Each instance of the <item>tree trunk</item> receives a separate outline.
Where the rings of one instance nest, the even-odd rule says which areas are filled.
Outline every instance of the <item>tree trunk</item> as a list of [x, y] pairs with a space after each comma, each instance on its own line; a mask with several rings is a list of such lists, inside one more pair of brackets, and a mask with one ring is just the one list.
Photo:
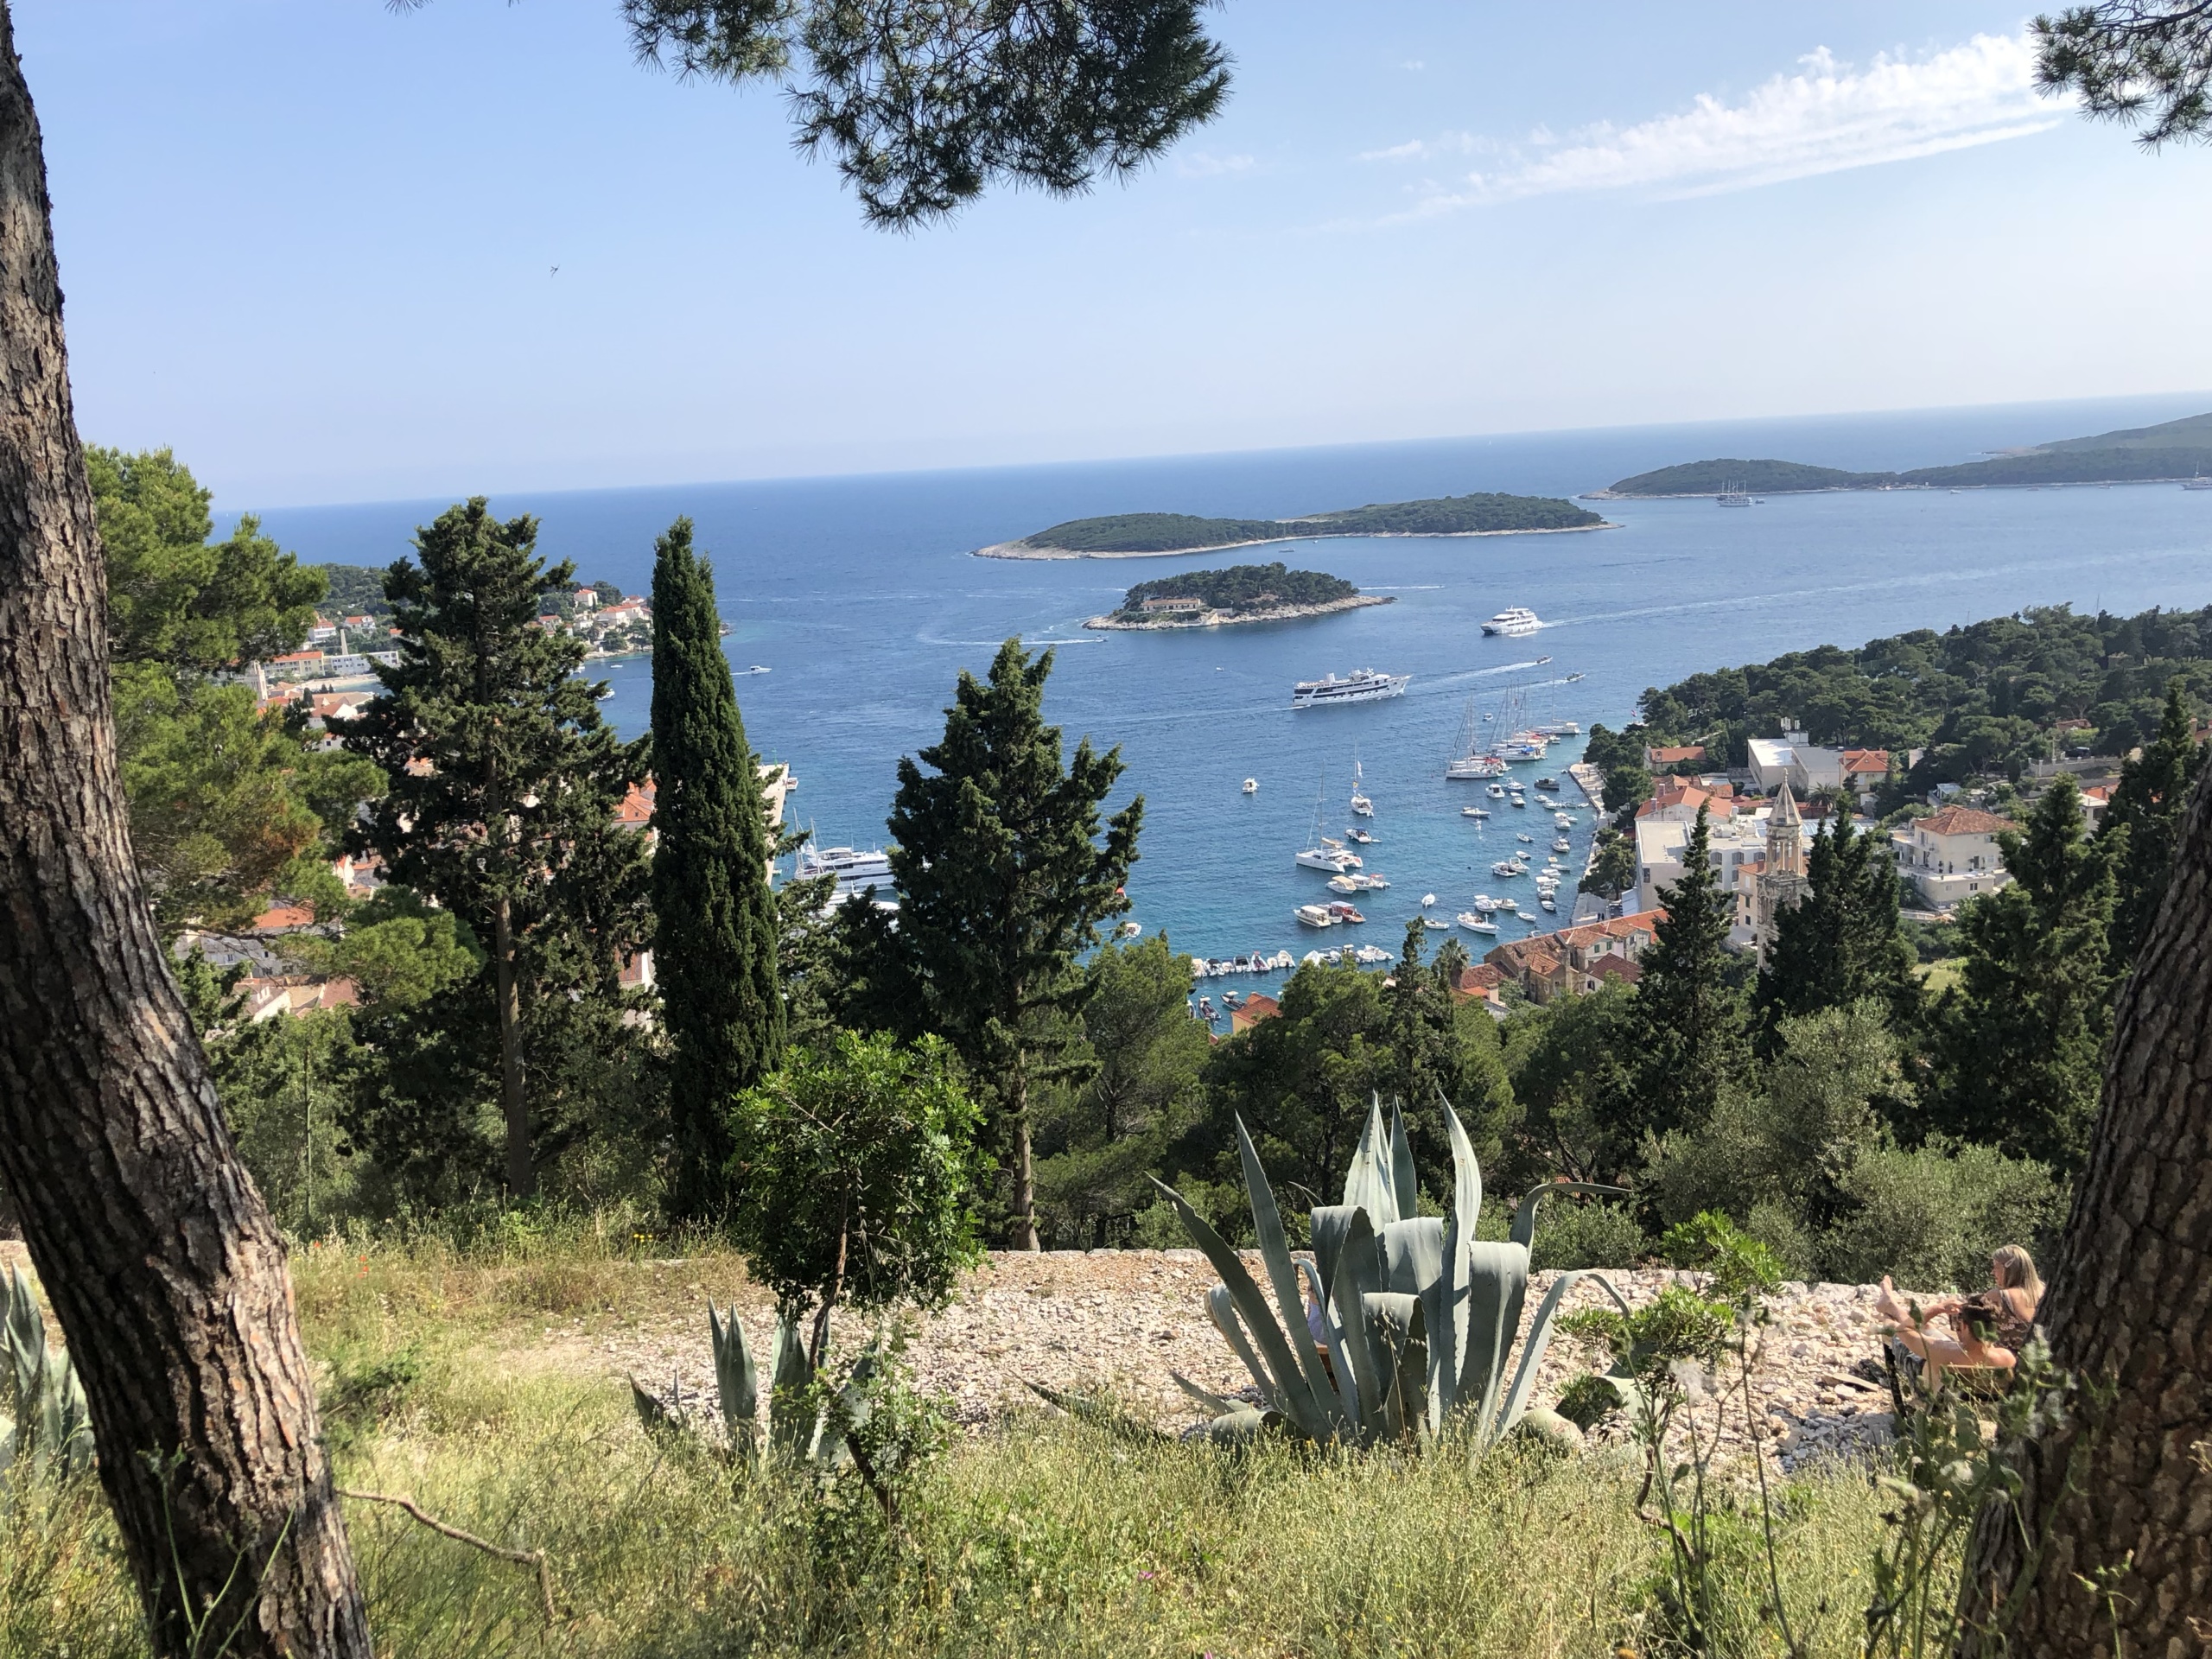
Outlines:
[[1961, 1651], [2080, 1655], [2169, 1659], [2212, 1649], [2212, 772], [2207, 772], [2189, 808], [2164, 906], [2120, 1000], [2097, 1126], [2052, 1272], [2043, 1313], [2056, 1364], [2090, 1382], [2108, 1382], [2116, 1390], [2108, 1409], [2009, 1451], [2024, 1481], [2018, 1518], [1998, 1510], [1983, 1515], [1974, 1539], [1968, 1605], [1986, 1611], [2032, 1567], [2010, 1639], [1969, 1637]]
[[280, 1238], [237, 1156], [134, 868], [114, 747], [103, 567], [71, 404], [39, 130], [0, 0], [0, 1170], [85, 1387], [107, 1489], [160, 1653], [369, 1659], [367, 1623], [322, 1448]]
[[1036, 1253], [1040, 1248], [1035, 1214], [1033, 1143], [1026, 1071], [1018, 1058], [1007, 1095], [1014, 1143], [1014, 1188], [1011, 1205], [1014, 1249]]
[[511, 900], [504, 894], [498, 899], [495, 912], [495, 975], [502, 1070], [502, 1093], [505, 1128], [505, 1157], [507, 1180], [512, 1196], [520, 1199], [532, 1196], [535, 1189], [534, 1163], [522, 1051]]

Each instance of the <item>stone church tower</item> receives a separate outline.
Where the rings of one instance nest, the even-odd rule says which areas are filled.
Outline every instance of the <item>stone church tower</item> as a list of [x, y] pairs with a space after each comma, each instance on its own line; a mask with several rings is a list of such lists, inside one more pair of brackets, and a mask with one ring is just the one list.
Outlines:
[[1787, 781], [1781, 787], [1770, 817], [1764, 866], [1757, 882], [1753, 906], [1755, 944], [1758, 957], [1763, 961], [1780, 912], [1798, 903], [1808, 887], [1802, 818]]

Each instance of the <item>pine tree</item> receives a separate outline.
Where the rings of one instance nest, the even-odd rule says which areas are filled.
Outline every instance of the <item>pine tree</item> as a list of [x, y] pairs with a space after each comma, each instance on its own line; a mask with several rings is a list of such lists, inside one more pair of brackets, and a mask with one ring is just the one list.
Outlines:
[[2130, 967], [2164, 898], [2188, 791], [2205, 764], [2207, 747], [2196, 742], [2183, 678], [2171, 679], [2158, 737], [2125, 766], [2100, 825], [2101, 840], [2126, 836], [2126, 851], [2119, 864], [2117, 898], [2111, 931], [2110, 958], [2119, 970]]
[[1734, 906], [1711, 868], [1709, 813], [1702, 804], [1684, 849], [1681, 879], [1659, 894], [1666, 916], [1655, 925], [1653, 944], [1643, 952], [1635, 1011], [1639, 1047], [1635, 1109], [1640, 1129], [1661, 1134], [1697, 1121], [1717, 1090], [1739, 1070], [1746, 1058], [1740, 998], [1730, 983], [1728, 938]]
[[1122, 888], [1135, 857], [1142, 797], [1100, 824], [1100, 806], [1123, 770], [1118, 749], [1096, 755], [1085, 738], [1064, 766], [1060, 730], [1042, 721], [1042, 694], [1055, 658], [1049, 650], [1033, 661], [1015, 638], [1001, 646], [985, 683], [963, 671], [940, 742], [899, 761], [899, 785], [890, 817], [892, 870], [901, 898], [897, 929], [876, 941], [899, 958], [874, 977], [918, 988], [924, 1021], [950, 1040], [988, 1099], [1012, 1173], [1011, 1233], [1017, 1248], [1037, 1249], [1031, 1117], [1032, 1094], [1043, 1083], [1079, 1079], [1090, 1064], [1077, 1017], [1092, 988], [1076, 957], [1097, 941], [1097, 924], [1128, 909]]
[[1938, 1010], [1936, 1120], [1948, 1132], [2070, 1172], [2080, 1167], [2096, 1109], [2116, 979], [2107, 945], [2115, 896], [2114, 868], [2124, 852], [2125, 837], [2088, 839], [2077, 786], [2061, 774], [2037, 803], [2024, 835], [2007, 833], [1999, 842], [2012, 883], [1963, 906], [1959, 925], [1964, 946], [1960, 984]]
[[1882, 1005], [1901, 1039], [1918, 1028], [1922, 1002], [1912, 948], [1903, 935], [1895, 870], [1874, 836], [1855, 834], [1847, 814], [1837, 810], [1808, 849], [1806, 892], [1798, 903], [1780, 912], [1759, 975], [1755, 1001], [1763, 1052], [1771, 1052], [1779, 1024], [1786, 1019], [1872, 999]]
[[[615, 1036], [620, 967], [645, 934], [644, 845], [616, 819], [627, 790], [643, 778], [645, 743], [621, 744], [597, 712], [598, 686], [574, 676], [585, 653], [582, 643], [536, 625], [544, 596], [573, 584], [571, 563], [546, 567], [535, 555], [535, 520], [498, 521], [479, 497], [447, 511], [415, 538], [418, 563], [400, 560], [386, 574], [401, 660], [378, 671], [386, 691], [340, 733], [345, 747], [380, 764], [390, 784], [353, 840], [382, 857], [388, 878], [429, 896], [466, 921], [489, 953], [492, 1029], [505, 1127], [506, 1185], [518, 1198], [535, 1192], [537, 1133], [578, 1104], [563, 1079]], [[459, 1031], [471, 1025], [470, 1008], [438, 1010]], [[546, 1075], [531, 1082], [533, 1058]]]
[[779, 988], [776, 901], [768, 880], [770, 839], [756, 763], [747, 740], [720, 632], [711, 569], [693, 551], [691, 521], [680, 517], [658, 542], [653, 590], [653, 696], [655, 964], [664, 1023], [671, 1045], [671, 1107], [677, 1158], [670, 1202], [677, 1214], [705, 1220], [724, 1209], [731, 1146], [726, 1115], [734, 1096], [776, 1069], [783, 1050], [785, 1016]]

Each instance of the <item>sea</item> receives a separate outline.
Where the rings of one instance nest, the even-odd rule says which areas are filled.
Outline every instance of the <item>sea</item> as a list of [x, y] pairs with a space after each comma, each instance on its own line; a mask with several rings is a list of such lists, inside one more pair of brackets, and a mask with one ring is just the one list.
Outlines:
[[[1746, 511], [1701, 500], [1593, 503], [1618, 528], [1582, 533], [1477, 537], [1309, 540], [1225, 554], [1110, 561], [1008, 562], [973, 552], [1074, 517], [1142, 510], [1268, 518], [1478, 490], [1572, 496], [1657, 466], [1714, 456], [1775, 457], [1864, 470], [1966, 461], [1999, 448], [2174, 418], [2212, 407], [2202, 395], [1565, 432], [997, 469], [493, 495], [495, 511], [537, 516], [542, 552], [632, 593], [649, 592], [654, 537], [683, 513], [712, 559], [742, 715], [754, 748], [794, 770], [788, 815], [824, 847], [882, 845], [898, 760], [934, 741], [959, 673], [982, 673], [1007, 637], [1054, 654], [1046, 708], [1066, 741], [1118, 750], [1124, 769], [1112, 806], [1141, 794], [1145, 809], [1128, 919], [1204, 958], [1401, 946], [1407, 922], [1425, 912], [1447, 922], [1480, 892], [1517, 899], [1533, 919], [1501, 919], [1507, 939], [1569, 921], [1573, 880], [1551, 917], [1537, 912], [1530, 880], [1491, 874], [1517, 848], [1543, 865], [1557, 832], [1551, 799], [1530, 787], [1522, 810], [1442, 774], [1458, 744], [1507, 716], [1621, 726], [1645, 690], [1702, 671], [2056, 604], [2123, 613], [2212, 603], [2212, 493], [2159, 486], [1770, 496]], [[1337, 574], [1395, 603], [1289, 623], [1144, 633], [1085, 631], [1131, 583], [1193, 568], [1274, 559]], [[444, 500], [270, 509], [263, 526], [306, 562], [389, 564]], [[1357, 823], [1376, 838], [1359, 851], [1389, 886], [1351, 897], [1365, 922], [1314, 931], [1294, 919], [1299, 906], [1336, 898], [1293, 855]], [[1294, 682], [1364, 668], [1412, 677], [1401, 698], [1294, 712]], [[648, 729], [651, 661], [594, 667], [612, 690], [601, 710], [626, 735]], [[1572, 740], [1516, 775], [1555, 777], [1573, 817], [1564, 865], [1579, 875], [1594, 823], [1566, 771], [1580, 749]], [[1545, 626], [1528, 638], [1485, 637], [1480, 622], [1509, 606], [1535, 610]], [[1371, 821], [1348, 812], [1356, 772], [1375, 808]], [[1278, 976], [1224, 977], [1219, 989], [1272, 989]], [[1476, 957], [1496, 941], [1458, 932]]]

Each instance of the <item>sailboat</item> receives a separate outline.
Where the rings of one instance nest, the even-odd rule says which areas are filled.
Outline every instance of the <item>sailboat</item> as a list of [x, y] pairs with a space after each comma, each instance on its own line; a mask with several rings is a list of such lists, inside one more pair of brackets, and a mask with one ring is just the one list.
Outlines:
[[1370, 817], [1374, 816], [1373, 801], [1363, 792], [1361, 767], [1355, 747], [1355, 781], [1349, 804], [1351, 811], [1357, 816]]
[[1469, 698], [1459, 738], [1452, 759], [1448, 761], [1446, 774], [1447, 779], [1478, 781], [1502, 776], [1507, 769], [1505, 761], [1479, 739], [1473, 698]]
[[1309, 831], [1309, 846], [1294, 855], [1294, 862], [1300, 867], [1326, 871], [1333, 875], [1341, 875], [1349, 870], [1363, 868], [1363, 861], [1339, 840], [1321, 836], [1319, 829], [1325, 793], [1325, 776], [1317, 799], [1312, 827]]

